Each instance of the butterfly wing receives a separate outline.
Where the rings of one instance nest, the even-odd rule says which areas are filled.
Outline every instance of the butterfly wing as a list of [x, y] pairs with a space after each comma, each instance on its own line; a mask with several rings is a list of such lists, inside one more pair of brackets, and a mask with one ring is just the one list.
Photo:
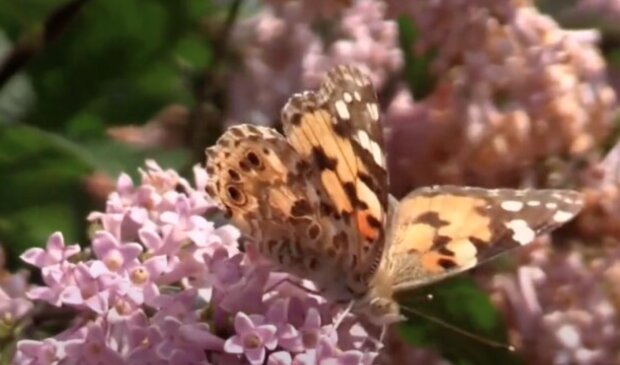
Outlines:
[[312, 163], [317, 173], [317, 188], [321, 201], [321, 214], [333, 235], [329, 241], [336, 252], [338, 261], [345, 265], [349, 292], [360, 294], [367, 290], [368, 282], [374, 273], [381, 259], [385, 241], [384, 236], [388, 195], [386, 161], [383, 149], [383, 140], [376, 94], [370, 80], [357, 69], [349, 66], [340, 66], [330, 71], [318, 92], [307, 92], [294, 95], [282, 110], [283, 129], [289, 142], [302, 158]]
[[390, 245], [387, 256], [387, 265], [393, 279], [394, 291], [410, 289], [433, 282], [454, 274], [467, 270], [511, 249], [532, 243], [536, 236], [554, 229], [572, 219], [582, 208], [583, 202], [579, 192], [564, 190], [521, 190], [503, 189], [489, 190], [480, 188], [449, 186], [436, 186], [416, 190], [404, 198], [396, 209], [391, 225]]
[[270, 128], [247, 125], [238, 125], [228, 129], [213, 147], [207, 149], [207, 171], [210, 176], [207, 192], [214, 197], [230, 217], [232, 222], [246, 234], [255, 239], [261, 252], [287, 271], [305, 277], [311, 276], [308, 271], [314, 270], [322, 252], [321, 240], [322, 230], [317, 214], [318, 206], [318, 197], [312, 183], [310, 168], [281, 134]]

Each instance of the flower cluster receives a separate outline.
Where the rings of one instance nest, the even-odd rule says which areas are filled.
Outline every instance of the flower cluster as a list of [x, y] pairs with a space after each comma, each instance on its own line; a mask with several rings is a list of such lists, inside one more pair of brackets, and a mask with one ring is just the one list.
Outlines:
[[[585, 365], [617, 363], [620, 353], [617, 344], [620, 339], [620, 332], [615, 324], [620, 317], [614, 299], [620, 292], [620, 271], [618, 263], [620, 252], [617, 248], [604, 249], [596, 253], [585, 254], [575, 250], [568, 252], [554, 251], [544, 246], [538, 246], [530, 253], [522, 257], [522, 265], [517, 270], [516, 275], [510, 274], [497, 275], [486, 283], [497, 306], [502, 310], [511, 329], [511, 342], [517, 346], [528, 364], [572, 364]], [[588, 255], [605, 258], [588, 259]]]
[[[395, 99], [387, 112], [387, 120], [390, 131], [391, 162], [396, 192], [403, 193], [412, 187], [434, 183], [474, 184], [488, 186], [516, 186], [524, 183], [545, 184], [549, 172], [540, 164], [551, 156], [581, 157], [589, 152], [609, 134], [613, 115], [617, 112], [615, 93], [606, 81], [604, 61], [596, 49], [598, 34], [594, 31], [568, 31], [559, 27], [555, 21], [524, 2], [475, 0], [451, 2], [418, 2], [408, 10], [422, 34], [415, 51], [436, 50], [431, 70], [437, 74], [436, 88], [424, 99], [415, 104], [406, 95]], [[413, 138], [420, 142], [415, 144], [408, 142]]]
[[[525, 183], [543, 183], [553, 171], [543, 164], [551, 156], [582, 157], [609, 135], [612, 119], [617, 111], [615, 93], [607, 81], [605, 63], [596, 48], [598, 33], [592, 30], [576, 31], [563, 30], [552, 18], [541, 13], [527, 1], [492, 0], [456, 1], [394, 1], [360, 0], [345, 6], [345, 2], [333, 2], [329, 7], [309, 1], [294, 2], [268, 1], [258, 14], [239, 25], [235, 42], [243, 56], [243, 67], [233, 75], [229, 94], [231, 123], [240, 121], [264, 124], [277, 124], [280, 110], [291, 93], [318, 86], [318, 79], [333, 65], [347, 63], [359, 65], [371, 76], [385, 106], [385, 123], [393, 192], [402, 195], [415, 187], [438, 183], [515, 186]], [[398, 81], [403, 73], [404, 57], [398, 42], [397, 18], [402, 16], [413, 21], [419, 35], [406, 51], [416, 56], [433, 56], [430, 71], [437, 81], [428, 95], [419, 101]], [[325, 13], [340, 15], [327, 19], [319, 14]], [[326, 31], [312, 31], [318, 27]]]
[[24, 271], [20, 271], [16, 273], [9, 272], [5, 267], [6, 262], [4, 252], [0, 245], [0, 338], [7, 336], [18, 331], [22, 321], [33, 309], [33, 305], [31, 301], [26, 298], [26, 292], [29, 288], [28, 279], [28, 274]]
[[[20, 340], [13, 364], [260, 364], [316, 364], [330, 362], [336, 364], [371, 364], [377, 353], [377, 347], [354, 317], [348, 318], [336, 329], [333, 324], [334, 308], [322, 299], [289, 283], [293, 278], [271, 270], [249, 254], [240, 251], [238, 230], [228, 225], [217, 226], [205, 218], [215, 208], [203, 190], [208, 176], [202, 168], [195, 167], [195, 186], [171, 170], [164, 170], [150, 160], [137, 187], [127, 174], [120, 175], [115, 191], [108, 198], [105, 212], [94, 212], [88, 217], [94, 227], [89, 249], [83, 250], [77, 245], [66, 245], [61, 232], [51, 235], [45, 248], [31, 248], [22, 255], [23, 261], [40, 268], [44, 285], [28, 289], [27, 296], [32, 300], [71, 309], [75, 318], [63, 332], [42, 340]], [[32, 303], [18, 304], [16, 298], [6, 312], [18, 318]]]
[[[398, 35], [396, 23], [386, 18], [387, 7], [382, 2], [374, 0], [355, 1], [349, 8], [337, 2], [322, 2], [308, 1], [296, 2], [269, 1], [258, 14], [239, 24], [234, 36], [243, 60], [243, 67], [232, 75], [229, 90], [229, 118], [231, 122], [248, 122], [262, 124], [275, 124], [280, 116], [280, 110], [292, 93], [317, 87], [323, 74], [335, 65], [344, 63], [355, 64], [370, 74], [375, 84], [381, 86], [402, 68], [403, 58], [398, 45]], [[330, 31], [322, 36], [313, 31], [313, 27], [329, 22]], [[338, 13], [341, 20], [326, 20], [317, 13]]]

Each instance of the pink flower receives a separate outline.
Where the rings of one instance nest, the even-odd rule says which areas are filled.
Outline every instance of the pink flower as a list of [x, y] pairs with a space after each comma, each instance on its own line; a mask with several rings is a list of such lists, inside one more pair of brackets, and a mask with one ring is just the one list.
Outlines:
[[[330, 325], [333, 319], [329, 311], [321, 312], [327, 305], [324, 300], [310, 297], [307, 292], [287, 285], [273, 287], [274, 283], [288, 276], [273, 271], [269, 265], [239, 250], [239, 230], [226, 224], [217, 228], [202, 216], [211, 206], [204, 190], [193, 187], [173, 170], [164, 170], [151, 161], [142, 173], [142, 183], [134, 185], [128, 177], [120, 176], [116, 194], [111, 194], [105, 211], [89, 216], [103, 228], [96, 232], [91, 242], [93, 255], [77, 257], [55, 241], [63, 236], [53, 234], [47, 249], [24, 257], [34, 263], [40, 263], [44, 286], [28, 289], [28, 297], [71, 308], [75, 313], [75, 322], [63, 332], [42, 343], [22, 342], [14, 359], [16, 365], [46, 363], [39, 360], [46, 357], [54, 365], [65, 356], [64, 347], [73, 355], [67, 364], [83, 361], [88, 365], [109, 361], [120, 364], [208, 364], [207, 359], [215, 364], [239, 364], [287, 361], [316, 350], [316, 341], [340, 338], [348, 345], [338, 351], [360, 348], [347, 333], [337, 334]], [[2, 307], [5, 301], [0, 292], [0, 310], [21, 312], [27, 307], [11, 307], [12, 302]], [[217, 335], [234, 331], [235, 335], [226, 340]], [[374, 354], [376, 349], [367, 346], [369, 353]], [[277, 353], [268, 358], [270, 351]], [[73, 255], [71, 262], [65, 259]]]
[[111, 233], [104, 231], [99, 231], [96, 234], [92, 242], [92, 247], [96, 257], [102, 261], [110, 271], [114, 272], [126, 270], [127, 266], [136, 262], [137, 258], [142, 252], [142, 246], [137, 243], [120, 243]]
[[24, 298], [10, 296], [0, 287], [0, 322], [2, 325], [11, 327], [16, 324], [17, 321], [28, 313], [33, 307], [32, 302]]
[[62, 348], [57, 340], [53, 338], [48, 338], [42, 341], [26, 340], [20, 341], [17, 346], [17, 353], [14, 360], [17, 363], [31, 365], [52, 365], [57, 364], [60, 359], [65, 357]]
[[236, 314], [234, 326], [235, 326], [236, 335], [228, 339], [224, 345], [224, 350], [229, 353], [234, 354], [244, 354], [245, 356], [252, 365], [262, 364], [266, 356], [266, 350], [273, 350], [277, 345], [276, 330], [276, 326], [269, 324], [262, 324], [263, 320], [263, 316], [255, 316], [251, 317], [242, 312]]
[[69, 258], [80, 252], [80, 247], [76, 244], [68, 246], [65, 246], [64, 239], [62, 233], [56, 232], [50, 236], [47, 242], [45, 250], [37, 247], [29, 249], [20, 256], [23, 261], [39, 268], [42, 268], [63, 263]]
[[66, 353], [67, 357], [63, 360], [62, 364], [91, 365], [102, 365], [111, 364], [120, 365], [125, 364], [124, 359], [118, 353], [108, 346], [104, 328], [99, 324], [91, 324], [88, 328], [86, 336], [83, 340], [71, 340], [66, 343]]

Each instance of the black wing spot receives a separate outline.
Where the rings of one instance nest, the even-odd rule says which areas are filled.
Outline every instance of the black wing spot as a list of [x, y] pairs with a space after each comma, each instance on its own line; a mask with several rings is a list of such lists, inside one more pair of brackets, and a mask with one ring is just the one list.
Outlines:
[[449, 222], [442, 220], [437, 212], [427, 212], [418, 216], [414, 221], [416, 223], [427, 224], [437, 229], [442, 228], [440, 227], [445, 226], [449, 225]]
[[438, 249], [438, 253], [439, 253], [444, 256], [453, 256], [456, 254], [451, 250], [446, 247], [447, 246], [442, 246]]
[[446, 245], [453, 240], [451, 238], [447, 236], [438, 235], [434, 237], [433, 242], [433, 248], [445, 248], [445, 244]]
[[439, 267], [440, 265], [443, 269], [447, 270], [455, 268], [457, 266], [456, 262], [450, 259], [442, 258], [441, 257], [438, 261]]
[[305, 199], [298, 199], [293, 205], [291, 208], [290, 213], [293, 217], [299, 217], [309, 215], [312, 213], [312, 208], [309, 202]]
[[382, 228], [383, 225], [382, 224], [376, 217], [370, 214], [369, 213], [366, 217], [367, 223], [372, 227], [378, 229]]
[[489, 242], [483, 240], [473, 236], [469, 236], [468, 239], [476, 248], [478, 251], [479, 252], [484, 252], [482, 251], [490, 247]]
[[300, 125], [302, 117], [302, 114], [298, 113], [293, 113], [290, 119], [292, 124], [293, 125], [297, 126]]
[[315, 162], [320, 170], [335, 170], [338, 162], [335, 158], [331, 158], [325, 154], [325, 152], [322, 148], [318, 147], [313, 147], [312, 152]]
[[355, 186], [352, 182], [348, 182], [343, 185], [343, 188], [352, 206], [357, 206], [357, 202], [358, 200], [356, 191]]

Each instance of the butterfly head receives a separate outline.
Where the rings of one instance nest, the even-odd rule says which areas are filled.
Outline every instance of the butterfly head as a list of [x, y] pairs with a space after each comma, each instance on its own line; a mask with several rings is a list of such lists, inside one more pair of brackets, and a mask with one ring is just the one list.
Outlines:
[[398, 303], [391, 298], [379, 297], [372, 298], [369, 298], [360, 309], [361, 314], [363, 315], [373, 323], [380, 326], [391, 324], [405, 319], [405, 317], [401, 315]]
[[385, 273], [386, 271], [379, 269], [373, 281], [365, 295], [357, 302], [357, 312], [375, 324], [381, 326], [387, 325], [405, 319], [400, 312], [400, 307], [393, 297], [393, 290], [390, 276]]

